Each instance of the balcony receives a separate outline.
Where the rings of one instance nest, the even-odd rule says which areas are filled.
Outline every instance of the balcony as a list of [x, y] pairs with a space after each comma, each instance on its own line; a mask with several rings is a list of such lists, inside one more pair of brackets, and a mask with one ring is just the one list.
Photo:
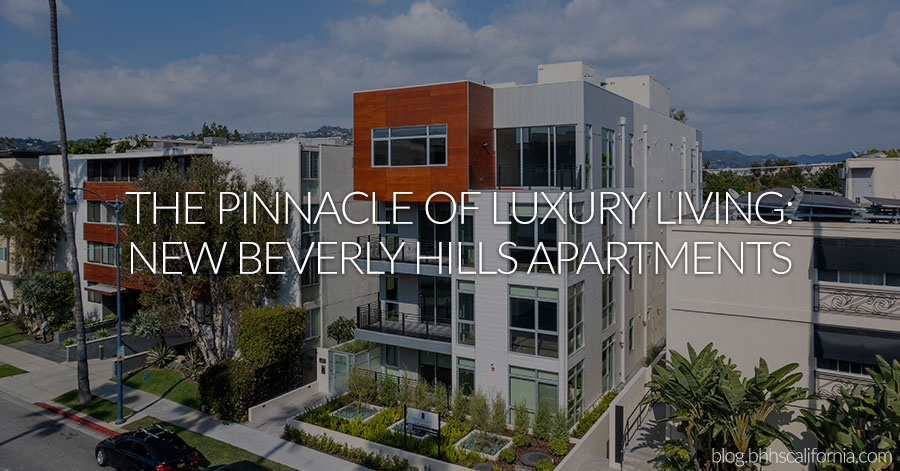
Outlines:
[[[449, 249], [449, 242], [422, 241], [412, 238], [403, 238], [396, 236], [383, 236], [376, 234], [357, 236], [357, 242], [362, 250], [359, 263], [365, 263], [370, 260], [372, 269], [386, 272], [390, 272], [391, 257], [394, 257], [394, 273], [400, 273], [430, 275], [434, 276], [446, 271], [450, 265]], [[441, 258], [437, 259], [439, 244], [444, 244]], [[421, 266], [421, 270], [416, 270], [417, 263]], [[402, 242], [402, 248], [398, 250]]]
[[889, 319], [900, 319], [900, 291], [896, 288], [880, 286], [863, 287], [855, 286], [845, 286], [833, 284], [815, 284], [814, 289], [813, 309], [817, 312], [831, 312]]
[[434, 315], [429, 316], [413, 313], [401, 312], [397, 304], [380, 301], [376, 301], [357, 307], [357, 337], [375, 342], [449, 354], [452, 337], [452, 322], [448, 312], [446, 316]]
[[815, 369], [815, 394], [823, 398], [841, 397], [841, 389], [845, 389], [849, 390], [858, 385], [864, 386], [868, 386], [872, 384], [871, 378], [866, 375], [862, 375], [830, 370]]
[[573, 190], [581, 189], [581, 165], [561, 165], [554, 167], [543, 165], [509, 166], [498, 165], [496, 175], [498, 188], [555, 188]]

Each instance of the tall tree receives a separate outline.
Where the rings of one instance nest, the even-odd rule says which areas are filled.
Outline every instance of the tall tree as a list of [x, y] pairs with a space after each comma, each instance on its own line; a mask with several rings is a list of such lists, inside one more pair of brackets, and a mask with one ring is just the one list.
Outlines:
[[812, 181], [813, 185], [818, 188], [830, 189], [837, 192], [842, 193], [843, 191], [843, 181], [840, 175], [840, 171], [844, 167], [842, 162], [827, 167], [816, 174]]
[[[81, 281], [76, 246], [74, 213], [65, 217], [65, 233], [67, 244], [67, 265], [73, 276], [74, 304], [73, 315], [76, 326], [76, 344], [77, 386], [79, 403], [84, 404], [90, 402], [92, 398], [90, 388], [85, 335], [83, 306], [81, 292]], [[68, 194], [71, 189], [68, 153], [68, 145], [59, 71], [59, 53], [57, 19], [57, 7], [56, 0], [48, 0], [50, 12], [50, 27], [52, 72], [60, 138], [60, 151], [61, 155], [63, 188], [64, 194]]]
[[[142, 198], [140, 203], [141, 223], [137, 223], [137, 204], [125, 204], [122, 213], [123, 221], [128, 225], [123, 252], [123, 264], [145, 287], [140, 296], [142, 305], [160, 312], [166, 325], [176, 324], [186, 328], [196, 342], [208, 364], [212, 365], [228, 358], [235, 349], [236, 328], [242, 310], [263, 304], [275, 295], [279, 279], [277, 275], [265, 275], [263, 270], [255, 274], [241, 274], [240, 242], [255, 242], [265, 251], [267, 242], [284, 242], [287, 238], [285, 225], [274, 222], [261, 208], [257, 223], [244, 223], [241, 211], [224, 212], [221, 224], [218, 211], [220, 193], [257, 194], [269, 208], [274, 208], [276, 195], [281, 189], [281, 183], [260, 179], [247, 183], [242, 174], [227, 163], [205, 158], [195, 158], [188, 169], [181, 174], [173, 163], [161, 169], [146, 172], [136, 191], [155, 192], [157, 205], [174, 206], [177, 194], [182, 205], [185, 192], [203, 192], [191, 198], [191, 205], [202, 207], [191, 212], [191, 220], [205, 223], [188, 225], [176, 221], [174, 211], [159, 211], [153, 223], [153, 197]], [[131, 245], [150, 261], [162, 241], [186, 243], [187, 249], [179, 248], [181, 259], [175, 262], [167, 261], [166, 270], [177, 274], [155, 274], [133, 250]], [[254, 270], [253, 262], [245, 262], [244, 270]], [[245, 249], [248, 256], [253, 249]], [[281, 251], [270, 251], [274, 256]]]

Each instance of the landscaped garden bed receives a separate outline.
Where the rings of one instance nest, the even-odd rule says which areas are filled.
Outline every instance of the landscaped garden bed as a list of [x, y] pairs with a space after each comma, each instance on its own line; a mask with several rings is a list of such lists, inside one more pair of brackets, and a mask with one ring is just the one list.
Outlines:
[[512, 439], [508, 437], [494, 434], [487, 432], [476, 430], [468, 434], [455, 444], [456, 447], [462, 449], [479, 453], [491, 460], [496, 460], [500, 452], [512, 444]]
[[377, 406], [361, 403], [355, 401], [333, 412], [332, 415], [352, 421], [358, 419], [364, 422], [374, 417], [381, 408]]

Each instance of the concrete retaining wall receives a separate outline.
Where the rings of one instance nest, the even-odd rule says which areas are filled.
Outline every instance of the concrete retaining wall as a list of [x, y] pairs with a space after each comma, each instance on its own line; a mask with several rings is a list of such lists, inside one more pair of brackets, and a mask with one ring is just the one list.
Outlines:
[[[115, 331], [116, 321], [113, 319], [86, 326], [85, 327], [85, 335], [89, 335], [92, 334], [101, 328], [105, 328], [109, 331]], [[60, 331], [53, 332], [53, 338], [55, 343], [64, 343], [67, 338], [75, 338], [76, 334], [75, 328], [70, 330]]]

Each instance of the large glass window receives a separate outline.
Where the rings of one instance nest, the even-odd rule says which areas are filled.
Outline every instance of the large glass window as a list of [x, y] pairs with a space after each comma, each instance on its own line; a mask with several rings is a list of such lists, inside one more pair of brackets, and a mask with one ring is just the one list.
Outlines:
[[555, 186], [576, 187], [576, 178], [580, 178], [576, 170], [577, 166], [576, 161], [576, 128], [573, 124], [568, 126], [555, 126], [555, 133], [554, 159], [555, 177]]
[[419, 300], [419, 311], [420, 321], [425, 322], [433, 322], [449, 324], [451, 321], [451, 278], [420, 275], [418, 278]]
[[559, 349], [558, 340], [557, 314], [558, 310], [558, 294], [557, 289], [510, 285], [509, 290], [510, 334], [510, 352], [557, 358]]
[[301, 286], [308, 286], [317, 285], [319, 282], [318, 261], [317, 257], [312, 257], [312, 255], [301, 273]]
[[[509, 255], [517, 261], [516, 267], [517, 271], [527, 271], [531, 267], [532, 259], [535, 259], [535, 252], [539, 243], [543, 243], [547, 256], [553, 268], [545, 263], [535, 263], [535, 270], [540, 273], [550, 273], [556, 269], [558, 260], [557, 227], [557, 220], [553, 218], [548, 218], [542, 223], [543, 216], [539, 215], [534, 222], [527, 224], [521, 224], [510, 218], [509, 235], [509, 241], [515, 243], [515, 247], [509, 247]], [[529, 212], [527, 216], [522, 216], [522, 219], [530, 219], [534, 207], [529, 207], [523, 211]], [[540, 255], [536, 258], [536, 262], [545, 262], [544, 256]]]
[[571, 355], [582, 348], [584, 344], [584, 328], [583, 323], [584, 283], [583, 281], [568, 287], [567, 315], [568, 321], [568, 355]]
[[583, 361], [579, 361], [576, 365], [569, 369], [568, 374], [567, 403], [567, 409], [570, 422], [573, 422], [582, 415], [583, 411]]
[[301, 179], [318, 179], [319, 175], [319, 151], [302, 151], [301, 156]]
[[372, 129], [372, 166], [410, 166], [447, 165], [447, 124], [435, 124], [431, 125], [410, 126]]
[[602, 130], [601, 153], [601, 188], [609, 188], [615, 186], [615, 178], [614, 163], [615, 131], [603, 128]]
[[475, 345], [475, 284], [473, 281], [459, 280], [457, 293], [458, 297], [458, 317], [457, 321], [458, 327], [457, 343], [467, 345]]
[[470, 214], [464, 216], [460, 216], [458, 220], [458, 241], [460, 244], [460, 256], [462, 266], [473, 267], [475, 262], [474, 227], [474, 215]]
[[457, 368], [457, 387], [461, 390], [464, 395], [468, 395], [475, 391], [475, 360], [466, 358], [458, 357]]
[[615, 333], [603, 341], [601, 355], [601, 381], [602, 391], [605, 393], [613, 388], [614, 355], [615, 351]]
[[301, 243], [302, 248], [307, 249], [311, 247], [313, 242], [319, 242], [319, 224], [312, 222], [316, 219], [312, 216], [318, 213], [319, 204], [311, 204], [310, 219], [310, 223], [301, 218]]
[[818, 280], [823, 281], [854, 284], [858, 284], [880, 286], [900, 286], [900, 274], [896, 273], [871, 272], [844, 270], [832, 270], [818, 269]]
[[304, 331], [304, 341], [318, 340], [320, 333], [320, 309], [318, 308], [307, 309], [307, 325]]
[[102, 203], [98, 201], [87, 201], [87, 222], [100, 222], [102, 209], [101, 210]]
[[518, 367], [510, 366], [509, 371], [509, 381], [510, 387], [509, 406], [512, 407], [523, 402], [531, 414], [535, 413], [538, 402], [543, 402], [553, 411], [558, 410], [558, 386], [559, 378], [557, 373]]
[[88, 262], [109, 265], [115, 265], [116, 259], [115, 244], [98, 242], [88, 241]]
[[576, 125], [558, 125], [500, 129], [496, 129], [497, 151], [497, 182], [499, 186], [553, 186], [580, 187], [578, 164], [576, 160]]

